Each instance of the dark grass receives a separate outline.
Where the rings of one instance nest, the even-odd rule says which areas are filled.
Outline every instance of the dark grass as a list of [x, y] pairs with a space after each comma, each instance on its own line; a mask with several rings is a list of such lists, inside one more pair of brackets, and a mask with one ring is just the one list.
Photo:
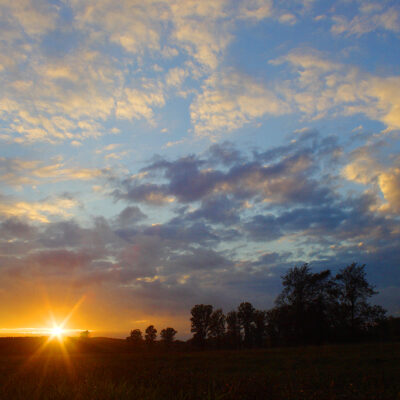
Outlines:
[[29, 360], [30, 356], [14, 354], [0, 355], [0, 399], [151, 399], [157, 400], [180, 399], [233, 399], [237, 400], [260, 399], [400, 399], [400, 343], [347, 345], [238, 351], [216, 351], [181, 353], [171, 352], [147, 353], [80, 352], [71, 350], [70, 365], [67, 369], [63, 356], [57, 351], [47, 351]]

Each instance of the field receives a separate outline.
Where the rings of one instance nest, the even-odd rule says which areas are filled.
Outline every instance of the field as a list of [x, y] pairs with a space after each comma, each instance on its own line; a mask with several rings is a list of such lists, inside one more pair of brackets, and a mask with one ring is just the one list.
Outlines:
[[0, 360], [0, 399], [141, 399], [146, 400], [191, 399], [235, 399], [239, 400], [254, 399], [353, 399], [400, 399], [400, 344], [370, 344], [236, 351], [176, 352], [140, 352], [122, 353], [123, 345], [114, 346], [114, 352], [83, 351], [70, 343], [67, 347], [68, 355], [53, 347], [35, 356], [10, 351], [5, 353], [11, 346], [4, 346]]

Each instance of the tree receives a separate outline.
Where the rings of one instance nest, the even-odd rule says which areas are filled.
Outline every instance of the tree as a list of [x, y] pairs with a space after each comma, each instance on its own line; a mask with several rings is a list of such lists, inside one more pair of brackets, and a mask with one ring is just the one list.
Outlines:
[[302, 265], [304, 266], [291, 268], [286, 274], [282, 276], [283, 281], [282, 283], [284, 288], [276, 300], [277, 306], [286, 305], [294, 306], [299, 310], [305, 308], [307, 304], [310, 304], [319, 300], [325, 295], [329, 287], [330, 270], [325, 270], [319, 273], [312, 273], [308, 264], [306, 263]]
[[209, 324], [208, 333], [208, 337], [214, 341], [216, 344], [219, 348], [222, 342], [222, 341], [225, 334], [225, 321], [226, 319], [224, 314], [223, 313], [222, 309], [217, 309], [211, 314]]
[[330, 270], [325, 270], [318, 273], [312, 273], [308, 264], [304, 264], [300, 267], [296, 267], [289, 269], [287, 273], [282, 276], [283, 282], [283, 290], [276, 300], [276, 304], [283, 312], [275, 312], [275, 317], [285, 325], [278, 328], [282, 336], [284, 336], [286, 341], [297, 343], [312, 343], [324, 341], [329, 331], [330, 324], [329, 320], [333, 303], [334, 289], [334, 285], [330, 277]]
[[267, 315], [266, 311], [259, 310], [255, 310], [253, 314], [253, 318], [254, 326], [253, 324], [252, 329], [253, 331], [252, 336], [254, 339], [255, 345], [258, 347], [263, 347], [265, 341], [266, 333]]
[[166, 327], [168, 328], [163, 329], [160, 334], [162, 341], [165, 345], [170, 346], [171, 344], [174, 340], [174, 336], [175, 336], [177, 332], [174, 328], [170, 327]]
[[228, 344], [232, 347], [236, 348], [240, 345], [241, 339], [240, 326], [239, 321], [238, 314], [236, 311], [232, 311], [227, 314], [226, 318], [227, 328], [227, 334], [226, 332]]
[[251, 346], [252, 342], [251, 334], [252, 324], [254, 320], [254, 314], [255, 310], [251, 303], [247, 302], [243, 302], [239, 305], [237, 314], [238, 316], [238, 320], [240, 325], [243, 329], [244, 333], [244, 343], [247, 347]]
[[384, 318], [385, 311], [382, 307], [369, 305], [368, 299], [379, 292], [374, 291], [374, 287], [367, 282], [366, 278], [365, 265], [358, 265], [354, 261], [352, 264], [340, 270], [335, 279], [338, 291], [338, 297], [342, 324], [350, 330], [350, 334], [353, 338], [363, 330], [380, 319]]
[[157, 330], [153, 327], [155, 326], [151, 325], [147, 327], [145, 331], [145, 341], [148, 346], [150, 346], [154, 345], [157, 335]]
[[80, 337], [82, 339], [88, 339], [90, 336], [90, 332], [87, 330], [80, 332], [79, 338]]
[[266, 315], [267, 321], [267, 325], [266, 329], [269, 341], [271, 345], [281, 345], [287, 344], [293, 342], [293, 328], [292, 317], [290, 307], [286, 305], [277, 306], [267, 311]]
[[205, 344], [205, 340], [208, 332], [209, 331], [210, 319], [213, 309], [212, 305], [197, 304], [193, 307], [191, 311], [191, 332], [194, 332], [193, 340], [196, 344], [203, 348]]
[[130, 334], [131, 335], [126, 338], [127, 340], [128, 341], [134, 344], [139, 345], [143, 342], [142, 333], [140, 330], [141, 329], [133, 329], [135, 330], [131, 330]]

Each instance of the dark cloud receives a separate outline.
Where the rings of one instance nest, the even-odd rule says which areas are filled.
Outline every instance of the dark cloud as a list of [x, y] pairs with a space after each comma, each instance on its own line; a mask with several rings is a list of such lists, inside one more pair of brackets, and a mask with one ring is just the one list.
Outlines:
[[236, 149], [233, 143], [225, 141], [225, 142], [212, 145], [206, 152], [206, 157], [208, 154], [208, 163], [211, 165], [216, 165], [221, 164], [225, 166], [229, 166], [240, 163], [240, 162], [244, 161], [244, 158], [240, 151]]
[[0, 234], [2, 238], [13, 239], [13, 238], [22, 239], [31, 239], [34, 235], [36, 233], [36, 229], [25, 222], [17, 218], [9, 218], [0, 223]]
[[195, 211], [189, 213], [188, 218], [193, 219], [204, 219], [209, 221], [213, 223], [221, 223], [227, 225], [238, 223], [240, 220], [241, 202], [234, 199], [230, 198], [226, 195], [218, 195], [205, 198], [202, 202], [200, 207]]
[[[232, 148], [231, 144], [227, 143], [212, 146], [203, 158], [193, 155], [170, 161], [159, 159], [141, 170], [148, 175], [139, 180], [126, 179], [121, 181], [119, 186], [113, 193], [115, 198], [136, 202], [145, 202], [153, 204], [167, 204], [174, 199], [181, 203], [190, 203], [198, 201], [209, 201], [209, 197], [222, 196], [230, 196], [239, 201], [267, 201], [280, 204], [319, 204], [329, 202], [332, 195], [328, 183], [324, 184], [316, 178], [319, 168], [320, 158], [329, 159], [338, 149], [336, 141], [330, 138], [318, 140], [314, 134], [309, 138], [300, 140], [288, 146], [278, 148], [275, 152], [253, 153], [252, 159]], [[218, 165], [225, 166], [229, 165], [229, 169], [223, 168], [218, 169]]]
[[[13, 218], [0, 221], [0, 275], [5, 278], [0, 285], [0, 290], [27, 277], [56, 285], [56, 278], [82, 291], [92, 288], [111, 302], [126, 307], [139, 307], [146, 312], [153, 313], [155, 309], [168, 314], [175, 310], [185, 314], [194, 303], [206, 302], [229, 308], [247, 300], [262, 308], [270, 307], [281, 288], [281, 277], [289, 267], [307, 262], [317, 269], [329, 268], [335, 271], [354, 261], [367, 264], [368, 278], [384, 293], [385, 305], [393, 310], [389, 295], [391, 288], [400, 286], [399, 262], [400, 236], [397, 220], [380, 211], [376, 206], [379, 200], [377, 193], [343, 190], [340, 167], [344, 164], [342, 150], [335, 138], [321, 138], [315, 130], [294, 134], [288, 145], [266, 150], [258, 149], [250, 154], [237, 150], [230, 142], [214, 145], [200, 156], [192, 155], [169, 161], [157, 156], [137, 175], [120, 178], [115, 175], [108, 181], [113, 187], [113, 198], [130, 204], [113, 218], [94, 217], [89, 225], [73, 220], [35, 224]], [[150, 210], [153, 205], [166, 207], [156, 213], [163, 212], [162, 223], [157, 223]], [[135, 203], [145, 204], [146, 215]]]
[[147, 216], [141, 211], [139, 207], [133, 206], [128, 206], [121, 211], [115, 219], [115, 224], [120, 227], [125, 227], [134, 225], [134, 224], [147, 218]]

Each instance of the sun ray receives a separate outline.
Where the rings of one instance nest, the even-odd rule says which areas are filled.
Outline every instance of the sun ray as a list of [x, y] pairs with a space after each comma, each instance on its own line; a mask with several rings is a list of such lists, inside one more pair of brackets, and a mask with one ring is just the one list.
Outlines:
[[60, 347], [61, 353], [68, 373], [72, 378], [74, 375], [74, 370], [65, 344], [62, 339], [62, 334], [68, 330], [64, 329], [66, 325], [70, 319], [80, 306], [87, 296], [83, 295], [73, 306], [70, 311], [59, 325], [56, 320], [52, 311], [51, 307], [49, 307], [50, 317], [51, 318], [53, 327], [49, 329], [50, 334], [43, 343], [28, 359], [15, 374], [16, 377], [25, 370], [31, 364], [33, 360], [40, 356], [53, 340], [56, 338], [58, 339], [58, 343]]

